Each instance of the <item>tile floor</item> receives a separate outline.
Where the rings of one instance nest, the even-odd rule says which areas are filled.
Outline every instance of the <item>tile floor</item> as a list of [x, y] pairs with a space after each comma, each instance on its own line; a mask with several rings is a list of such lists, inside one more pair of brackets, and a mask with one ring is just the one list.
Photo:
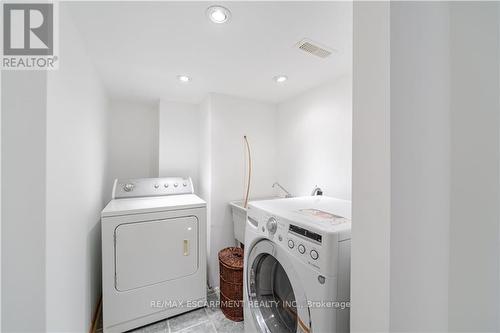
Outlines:
[[216, 305], [219, 298], [218, 290], [209, 290], [207, 295], [208, 307], [197, 309], [150, 325], [139, 328], [129, 332], [138, 333], [234, 333], [244, 333], [244, 326], [243, 322], [234, 322], [226, 318], [220, 309]]

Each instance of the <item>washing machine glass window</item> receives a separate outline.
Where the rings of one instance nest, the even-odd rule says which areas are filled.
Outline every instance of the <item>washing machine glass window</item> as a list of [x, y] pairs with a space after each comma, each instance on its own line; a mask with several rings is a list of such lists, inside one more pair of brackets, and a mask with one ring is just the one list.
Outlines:
[[297, 312], [295, 295], [289, 279], [284, 269], [277, 259], [269, 254], [265, 253], [260, 255], [253, 261], [252, 270], [255, 273], [250, 276], [251, 300], [255, 305], [254, 314], [262, 332], [280, 333], [297, 332]]

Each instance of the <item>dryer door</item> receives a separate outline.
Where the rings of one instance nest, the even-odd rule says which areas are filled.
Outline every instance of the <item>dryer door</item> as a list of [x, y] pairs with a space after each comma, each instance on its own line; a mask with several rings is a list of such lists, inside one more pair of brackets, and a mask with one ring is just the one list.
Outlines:
[[247, 285], [248, 298], [253, 318], [261, 332], [274, 333], [283, 333], [310, 332], [310, 316], [304, 289], [285, 251], [268, 240], [262, 240], [252, 248], [248, 258]]
[[194, 216], [187, 216], [161, 220], [122, 224], [115, 229], [115, 288], [119, 291], [126, 291], [179, 278], [195, 273], [198, 268], [198, 219]]

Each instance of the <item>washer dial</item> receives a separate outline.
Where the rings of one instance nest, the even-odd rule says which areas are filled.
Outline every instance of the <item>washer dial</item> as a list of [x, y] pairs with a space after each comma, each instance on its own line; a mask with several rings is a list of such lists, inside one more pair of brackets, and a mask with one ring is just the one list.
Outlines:
[[277, 228], [277, 221], [274, 217], [270, 217], [267, 222], [266, 226], [270, 234], [274, 234], [276, 232]]

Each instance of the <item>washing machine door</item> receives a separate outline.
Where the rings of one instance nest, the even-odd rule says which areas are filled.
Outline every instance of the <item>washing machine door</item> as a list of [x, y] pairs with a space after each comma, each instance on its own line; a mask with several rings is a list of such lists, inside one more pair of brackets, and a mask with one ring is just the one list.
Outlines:
[[250, 308], [253, 318], [247, 320], [254, 320], [260, 332], [273, 333], [309, 333], [311, 329], [310, 316], [304, 289], [298, 276], [286, 251], [269, 240], [261, 240], [251, 250], [248, 258], [247, 281], [246, 290]]

